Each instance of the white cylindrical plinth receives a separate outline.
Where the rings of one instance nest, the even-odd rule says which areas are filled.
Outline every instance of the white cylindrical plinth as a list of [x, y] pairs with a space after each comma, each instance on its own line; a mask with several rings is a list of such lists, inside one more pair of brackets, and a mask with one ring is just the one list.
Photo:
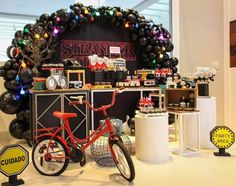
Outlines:
[[200, 147], [203, 148], [214, 148], [214, 146], [210, 141], [210, 132], [216, 125], [216, 97], [200, 96], [198, 96], [197, 99], [197, 110], [201, 111], [200, 112], [201, 117], [200, 118]]
[[151, 115], [147, 114], [139, 114], [135, 116], [135, 127], [136, 149], [136, 155], [137, 159], [142, 160], [146, 162], [153, 163], [158, 163], [166, 160], [169, 158], [168, 155], [168, 115], [167, 113], [164, 113], [149, 117], [147, 117]]

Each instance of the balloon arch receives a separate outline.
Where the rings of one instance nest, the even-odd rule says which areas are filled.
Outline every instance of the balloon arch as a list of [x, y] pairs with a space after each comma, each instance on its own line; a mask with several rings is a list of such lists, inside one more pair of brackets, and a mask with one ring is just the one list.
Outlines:
[[7, 48], [7, 55], [10, 59], [6, 61], [4, 65], [0, 67], [0, 75], [5, 79], [4, 86], [6, 90], [0, 97], [0, 109], [7, 114], [16, 114], [16, 119], [10, 122], [9, 131], [12, 136], [18, 139], [29, 139], [30, 135], [29, 125], [30, 121], [29, 98], [29, 90], [32, 86], [33, 78], [40, 75], [40, 68], [43, 63], [52, 59], [58, 42], [60, 38], [60, 34], [67, 30], [73, 30], [80, 27], [85, 23], [102, 22], [127, 29], [131, 38], [137, 47], [141, 47], [143, 61], [149, 69], [155, 69], [170, 68], [173, 73], [177, 72], [178, 59], [174, 57], [170, 58], [168, 52], [173, 51], [173, 45], [170, 40], [172, 35], [161, 25], [154, 24], [151, 20], [147, 20], [135, 10], [129, 9], [124, 10], [118, 7], [103, 7], [95, 8], [91, 6], [84, 6], [80, 3], [78, 3], [70, 6], [70, 10], [61, 9], [53, 13], [49, 16], [48, 14], [43, 14], [37, 19], [35, 24], [28, 24], [21, 30], [15, 32], [15, 37], [12, 41], [12, 45]]

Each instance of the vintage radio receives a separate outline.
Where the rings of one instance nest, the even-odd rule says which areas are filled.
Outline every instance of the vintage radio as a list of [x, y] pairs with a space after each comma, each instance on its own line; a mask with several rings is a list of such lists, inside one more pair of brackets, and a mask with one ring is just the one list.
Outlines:
[[83, 86], [83, 82], [81, 81], [70, 81], [69, 84], [69, 88], [75, 88], [76, 89], [84, 87]]
[[165, 97], [166, 109], [169, 110], [195, 110], [196, 108], [196, 101], [197, 91], [196, 87], [195, 89], [175, 88], [167, 88], [165, 93]]
[[147, 79], [149, 80], [144, 80], [144, 86], [149, 87], [157, 85], [156, 84], [156, 80], [154, 79]]

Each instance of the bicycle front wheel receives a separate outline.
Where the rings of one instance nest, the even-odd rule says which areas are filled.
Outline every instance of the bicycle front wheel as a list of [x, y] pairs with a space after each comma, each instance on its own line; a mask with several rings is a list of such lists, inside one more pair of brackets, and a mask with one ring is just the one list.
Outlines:
[[65, 146], [59, 139], [55, 138], [54, 137], [51, 141], [51, 137], [47, 137], [39, 139], [38, 143], [33, 147], [32, 154], [32, 160], [33, 164], [37, 171], [43, 175], [50, 176], [57, 176], [64, 172], [67, 167], [69, 163], [68, 153]]
[[127, 150], [124, 146], [122, 142], [118, 141], [111, 141], [110, 145], [111, 147], [111, 153], [113, 157], [113, 159], [119, 171], [124, 178], [130, 182], [131, 182], [134, 180], [135, 176], [135, 171], [133, 163], [131, 158]]
[[48, 90], [55, 90], [57, 86], [57, 82], [55, 78], [53, 76], [49, 76], [46, 80], [46, 86]]

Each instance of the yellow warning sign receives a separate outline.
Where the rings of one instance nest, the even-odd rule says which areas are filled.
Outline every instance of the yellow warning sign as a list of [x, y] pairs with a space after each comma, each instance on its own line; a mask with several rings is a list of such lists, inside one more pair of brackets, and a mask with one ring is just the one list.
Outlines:
[[28, 166], [29, 162], [29, 158], [28, 151], [23, 148], [22, 146], [18, 145], [7, 145], [1, 150], [0, 155], [0, 172], [9, 177], [9, 176], [21, 174], [26, 167]]
[[219, 126], [215, 127], [211, 132], [210, 135], [210, 139], [213, 144], [218, 148], [224, 148], [226, 149], [230, 147], [235, 141], [235, 135], [233, 131], [229, 128], [225, 126]]

